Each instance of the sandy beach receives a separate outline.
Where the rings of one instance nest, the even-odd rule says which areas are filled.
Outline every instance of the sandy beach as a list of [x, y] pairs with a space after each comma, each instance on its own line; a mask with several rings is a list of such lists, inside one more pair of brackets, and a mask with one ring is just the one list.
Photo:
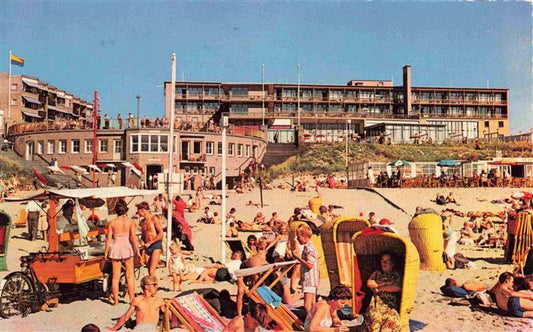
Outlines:
[[[439, 288], [447, 277], [454, 277], [461, 281], [474, 280], [486, 283], [488, 287], [492, 286], [501, 272], [513, 270], [511, 266], [503, 263], [503, 249], [484, 249], [473, 246], [458, 246], [457, 250], [475, 262], [475, 268], [451, 270], [440, 272], [420, 271], [414, 310], [410, 318], [427, 324], [423, 331], [509, 331], [532, 330], [533, 320], [505, 317], [489, 313], [472, 310], [470, 306], [450, 306], [450, 299], [445, 297], [440, 293]], [[434, 208], [439, 212], [444, 208], [432, 202], [437, 192], [443, 192], [443, 189], [420, 189], [377, 189], [376, 192], [365, 190], [322, 189], [321, 193], [325, 204], [335, 204], [345, 207], [337, 211], [343, 215], [357, 216], [361, 211], [366, 217], [370, 211], [376, 212], [377, 218], [387, 218], [395, 223], [394, 227], [400, 235], [408, 237], [408, 225], [416, 206]], [[98, 298], [93, 299], [78, 299], [59, 304], [56, 308], [31, 314], [25, 318], [17, 317], [5, 320], [0, 319], [0, 331], [79, 331], [82, 326], [91, 322], [102, 328], [109, 325], [127, 309], [128, 304], [122, 303], [114, 307]], [[229, 193], [227, 208], [236, 207], [238, 219], [251, 220], [260, 210], [268, 219], [272, 212], [278, 212], [283, 220], [287, 220], [296, 206], [306, 206], [309, 199], [314, 196], [314, 192], [294, 192], [278, 189], [263, 191], [264, 208], [246, 206], [248, 201], [260, 202], [259, 189], [255, 190], [245, 194]], [[461, 206], [448, 206], [465, 213], [469, 211], [485, 211], [498, 212], [504, 208], [504, 204], [492, 204], [491, 200], [505, 198], [518, 189], [509, 188], [460, 188], [452, 190]], [[220, 225], [210, 225], [195, 223], [202, 211], [191, 213], [187, 213], [186, 217], [193, 229], [193, 242], [196, 248], [197, 255], [205, 261], [210, 257], [220, 261]], [[10, 272], [19, 270], [19, 257], [33, 251], [37, 251], [46, 245], [46, 241], [39, 240], [31, 242], [20, 237], [27, 229], [12, 229], [8, 255], [8, 268]], [[160, 285], [160, 296], [167, 298], [173, 297], [171, 281], [166, 275], [167, 269], [159, 269]], [[205, 285], [186, 282], [183, 289], [210, 287], [218, 289], [228, 289], [231, 294], [236, 294], [236, 286], [227, 282]], [[3, 202], [0, 206], [16, 220], [19, 204]], [[454, 229], [459, 230], [466, 218], [454, 217], [451, 223]], [[323, 279], [319, 294], [326, 295], [329, 289], [327, 279]], [[211, 211], [220, 211], [220, 206], [211, 206]], [[0, 272], [0, 278], [6, 277], [8, 272]], [[146, 269], [142, 269], [141, 276], [146, 275]], [[240, 233], [243, 239], [249, 234]], [[146, 201], [151, 201], [153, 197], [146, 197]], [[140, 291], [138, 279], [136, 291]], [[209, 202], [205, 199], [204, 206]]]

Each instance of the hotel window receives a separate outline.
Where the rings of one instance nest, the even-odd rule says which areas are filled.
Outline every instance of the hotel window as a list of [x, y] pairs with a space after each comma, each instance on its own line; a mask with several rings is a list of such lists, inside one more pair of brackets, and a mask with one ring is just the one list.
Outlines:
[[228, 146], [228, 156], [234, 156], [234, 148], [235, 144], [233, 143], [229, 143]]
[[219, 94], [219, 88], [217, 87], [207, 87], [203, 89], [206, 96], [218, 96]]
[[139, 137], [136, 135], [132, 135], [131, 138], [131, 152], [138, 152], [139, 150]]
[[59, 140], [59, 142], [58, 153], [63, 154], [65, 154], [67, 150], [67, 141], [65, 140]]
[[196, 154], [201, 154], [202, 150], [201, 152], [201, 148], [202, 142], [200, 141], [194, 141], [193, 144], [193, 153]]
[[245, 148], [245, 157], [250, 157], [250, 145], [246, 145]]
[[141, 135], [141, 147], [140, 151], [143, 152], [149, 152], [149, 146], [150, 148], [149, 139], [149, 135]]
[[12, 83], [11, 86], [11, 91], [17, 91], [18, 89], [18, 85], [16, 83]]
[[150, 135], [150, 152], [158, 152], [159, 142], [159, 135]]
[[243, 155], [243, 144], [238, 144], [237, 147], [237, 155], [238, 157], [242, 157]]
[[108, 151], [108, 140], [99, 140], [99, 152], [102, 153], [107, 153]]
[[16, 98], [12, 98], [11, 101], [11, 106], [16, 106], [17, 104], [17, 99]]
[[237, 88], [233, 87], [235, 88], [231, 88], [230, 92], [231, 94], [231, 96], [240, 97], [248, 97], [248, 88]]
[[159, 145], [161, 153], [162, 152], [168, 152], [168, 137], [170, 136], [165, 135], [161, 135], [160, 138], [160, 145]]
[[341, 90], [330, 90], [329, 97], [330, 100], [342, 100], [344, 96], [343, 91]]
[[219, 107], [219, 103], [217, 102], [205, 102], [204, 105], [204, 111], [216, 111]]
[[297, 96], [297, 89], [283, 89], [282, 92], [282, 97], [287, 98], [296, 98]]
[[282, 113], [291, 113], [296, 111], [296, 104], [292, 103], [287, 103], [289, 104], [282, 104]]
[[244, 114], [248, 114], [248, 105], [246, 104], [232, 104], [230, 108], [230, 112], [233, 113]]
[[216, 170], [216, 168], [214, 167], [209, 167], [209, 174], [215, 174]]
[[489, 121], [485, 121], [484, 124], [485, 127], [489, 127]]
[[202, 88], [200, 87], [193, 87], [189, 88], [189, 95], [196, 96], [201, 96], [202, 94]]
[[214, 146], [214, 142], [209, 141], [207, 142], [206, 143], [206, 154], [209, 155], [213, 155], [214, 151], [213, 153]]
[[42, 141], [38, 141], [37, 144], [37, 154], [39, 154], [39, 155], [44, 153], [44, 142]]
[[499, 128], [503, 128], [504, 126], [504, 122], [502, 121], [498, 121], [498, 126]]
[[222, 155], [222, 143], [220, 142], [218, 142], [217, 149], [217, 153], [218, 155]]
[[85, 140], [85, 151], [83, 152], [88, 153], [92, 153], [93, 151], [93, 140], [91, 139], [89, 140]]
[[307, 113], [312, 113], [313, 111], [313, 106], [314, 105], [310, 104], [304, 103], [306, 104], [300, 104], [301, 110], [302, 112]]
[[300, 91], [302, 99], [303, 98], [309, 99], [313, 97], [313, 90], [309, 89], [301, 89]]
[[72, 140], [71, 143], [71, 153], [79, 153], [80, 151], [80, 140]]
[[48, 154], [54, 154], [55, 152], [55, 141], [48, 141]]
[[114, 153], [122, 153], [122, 141], [120, 140], [114, 140]]

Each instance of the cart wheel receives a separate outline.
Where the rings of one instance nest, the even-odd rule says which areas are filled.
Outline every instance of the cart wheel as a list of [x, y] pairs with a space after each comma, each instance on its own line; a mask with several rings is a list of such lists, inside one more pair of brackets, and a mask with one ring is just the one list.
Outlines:
[[37, 297], [35, 293], [35, 287], [29, 276], [22, 272], [14, 272], [6, 277], [4, 280], [5, 282], [0, 294], [0, 316], [3, 318], [8, 318], [12, 316], [19, 315], [25, 316], [30, 313], [32, 305], [35, 305], [37, 301]]

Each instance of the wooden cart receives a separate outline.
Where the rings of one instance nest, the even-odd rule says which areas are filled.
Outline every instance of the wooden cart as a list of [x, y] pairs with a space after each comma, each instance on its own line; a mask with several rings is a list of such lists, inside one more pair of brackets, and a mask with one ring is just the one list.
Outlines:
[[[46, 190], [36, 195], [29, 197], [15, 199], [11, 201], [38, 200], [48, 199], [50, 207], [48, 211], [49, 231], [48, 241], [49, 247], [46, 252], [31, 253], [20, 258], [22, 271], [11, 272], [0, 283], [0, 316], [6, 318], [16, 315], [24, 316], [33, 311], [38, 311], [48, 301], [62, 296], [77, 294], [84, 290], [90, 290], [91, 294], [95, 294], [95, 290], [102, 294], [107, 287], [104, 283], [104, 276], [107, 271], [104, 267], [105, 263], [103, 250], [98, 248], [87, 250], [74, 249], [63, 253], [59, 249], [61, 243], [80, 239], [80, 232], [64, 232], [60, 234], [57, 231], [58, 199], [84, 199], [129, 198], [130, 203], [134, 196], [154, 195], [154, 191], [136, 190], [124, 187], [113, 187], [109, 188], [96, 188], [57, 190]], [[106, 234], [107, 229], [103, 226], [90, 230], [85, 236], [86, 238], [99, 237]]]

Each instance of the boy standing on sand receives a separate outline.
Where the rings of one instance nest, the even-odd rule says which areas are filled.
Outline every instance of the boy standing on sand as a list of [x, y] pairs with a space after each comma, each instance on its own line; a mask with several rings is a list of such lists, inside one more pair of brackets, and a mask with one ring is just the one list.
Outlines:
[[144, 201], [136, 205], [139, 214], [144, 220], [141, 224], [143, 245], [148, 258], [148, 269], [150, 275], [155, 275], [157, 267], [159, 263], [159, 259], [162, 252], [162, 244], [163, 232], [161, 224], [158, 217], [151, 214], [149, 208], [149, 204], [145, 201]]
[[312, 231], [310, 227], [306, 225], [300, 225], [297, 230], [297, 240], [303, 247], [301, 254], [297, 250], [293, 251], [293, 255], [301, 264], [301, 280], [303, 288], [304, 298], [304, 306], [308, 315], [316, 300], [316, 296], [319, 285], [318, 257], [317, 252], [311, 241]]
[[107, 328], [113, 331], [119, 330], [131, 316], [135, 311], [136, 315], [136, 323], [135, 330], [150, 331], [158, 331], [157, 325], [159, 321], [159, 315], [161, 310], [164, 314], [166, 319], [167, 312], [164, 308], [165, 304], [164, 300], [157, 295], [158, 286], [156, 276], [148, 275], [141, 280], [141, 287], [143, 290], [143, 294], [138, 296], [133, 299], [127, 311], [120, 317], [115, 325]]

